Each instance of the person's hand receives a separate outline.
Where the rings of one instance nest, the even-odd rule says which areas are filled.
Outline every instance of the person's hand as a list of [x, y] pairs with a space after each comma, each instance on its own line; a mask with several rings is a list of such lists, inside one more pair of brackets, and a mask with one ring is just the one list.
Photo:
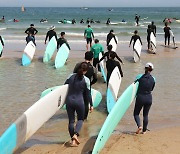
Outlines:
[[92, 107], [94, 106], [90, 106], [90, 110], [89, 108], [91, 114], [91, 112], [92, 112], [94, 108]]

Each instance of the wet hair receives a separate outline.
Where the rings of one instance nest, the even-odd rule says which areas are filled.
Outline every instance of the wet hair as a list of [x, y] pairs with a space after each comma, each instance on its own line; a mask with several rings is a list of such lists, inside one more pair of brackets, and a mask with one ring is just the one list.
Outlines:
[[34, 24], [30, 24], [30, 26], [34, 26]]
[[111, 28], [110, 33], [114, 32], [113, 28], [112, 30]]
[[87, 60], [91, 61], [93, 58], [93, 52], [89, 51], [88, 50], [85, 54], [85, 60]]
[[60, 36], [61, 34], [61, 36], [65, 35], [65, 32], [61, 32]]
[[91, 27], [89, 24], [88, 27]]
[[114, 52], [110, 52], [110, 55], [109, 55], [113, 60], [116, 56], [116, 53]]
[[77, 75], [80, 80], [84, 79], [83, 78], [83, 72], [88, 70], [88, 66], [86, 62], [82, 62], [78, 70]]
[[151, 25], [154, 25], [154, 21], [150, 22], [153, 24]]
[[107, 48], [108, 51], [111, 51], [112, 49], [112, 45], [108, 45]]
[[139, 32], [136, 30], [135, 29], [134, 34], [137, 34]]
[[100, 41], [97, 39], [95, 39], [95, 43], [98, 43]]

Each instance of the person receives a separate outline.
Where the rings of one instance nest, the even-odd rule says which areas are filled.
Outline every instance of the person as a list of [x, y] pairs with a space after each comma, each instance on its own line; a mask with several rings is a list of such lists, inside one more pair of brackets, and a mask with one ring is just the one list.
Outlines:
[[[78, 72], [70, 76], [65, 82], [65, 84], [69, 84], [69, 86], [67, 96], [65, 101], [68, 117], [69, 121], [68, 128], [69, 132], [72, 142], [71, 141], [71, 146], [78, 146], [80, 143], [78, 139], [79, 133], [82, 127], [84, 119], [84, 109], [85, 111], [84, 102], [84, 97], [86, 97], [86, 98], [90, 104], [90, 111], [94, 110], [93, 109], [92, 100], [89, 85], [90, 83], [86, 82], [89, 80], [83, 75], [87, 73], [88, 67], [88, 66], [86, 62], [82, 62], [78, 71]], [[75, 119], [75, 111], [77, 114], [77, 122], [75, 126], [74, 127]]]
[[87, 42], [86, 47], [86, 48], [88, 52], [88, 47], [90, 43], [90, 49], [92, 46], [92, 37], [94, 39], [93, 29], [92, 29], [90, 25], [87, 26], [89, 27], [85, 29], [84, 34], [84, 38], [85, 38]]
[[151, 47], [150, 38], [151, 32], [155, 33], [154, 32], [154, 31], [151, 27], [151, 25], [148, 25], [147, 34], [147, 41], [148, 45], [148, 49], [149, 51]]
[[[4, 49], [4, 42], [0, 34], [0, 41]], [[4, 51], [1, 51], [0, 56], [1, 57], [3, 52]]]
[[84, 21], [82, 18], [80, 22], [81, 24], [85, 22]]
[[89, 24], [90, 23], [90, 19], [88, 18], [87, 17], [86, 24]]
[[57, 35], [55, 31], [55, 26], [51, 26], [49, 30], [46, 35], [45, 41], [45, 45], [47, 40], [49, 37], [49, 42], [54, 35], [57, 41]]
[[106, 61], [107, 75], [107, 86], [112, 72], [116, 66], [117, 66], [121, 75], [122, 78], [123, 76], [123, 74], [120, 63], [117, 61], [113, 59], [116, 57], [116, 53], [114, 52], [110, 52], [109, 57], [110, 58]]
[[63, 21], [64, 24], [67, 24], [67, 20], [65, 18]]
[[117, 45], [118, 43], [115, 36], [114, 32], [115, 31], [111, 29], [108, 35], [107, 34], [107, 38], [106, 43], [107, 41], [107, 46], [108, 46], [112, 38], [114, 38]]
[[134, 46], [137, 39], [139, 39], [141, 43], [141, 45], [143, 45], [140, 37], [138, 34], [138, 31], [136, 30], [135, 29], [134, 34], [131, 38], [129, 46], [130, 48], [132, 41], [134, 41], [133, 44], [133, 49], [134, 51]]
[[168, 25], [168, 23], [165, 23], [164, 31], [165, 35], [164, 34], [165, 40], [165, 46], [166, 48], [167, 41], [168, 39], [168, 47], [170, 44], [170, 31], [171, 29]]
[[104, 52], [104, 49], [102, 45], [100, 44], [98, 39], [95, 39], [95, 44], [92, 46], [90, 51], [93, 53], [94, 57], [93, 61], [93, 65], [96, 69], [97, 65], [98, 64], [98, 70], [99, 71], [100, 71], [100, 67], [98, 63], [98, 62], [99, 62], [99, 53], [101, 52], [103, 56]]
[[110, 23], [110, 19], [109, 17], [106, 23], [108, 26]]
[[36, 47], [36, 45], [35, 40], [31, 32], [29, 32], [29, 34], [26, 38], [27, 45], [31, 40], [33, 42]]
[[112, 52], [114, 53], [116, 59], [117, 58], [123, 65], [124, 63], [123, 62], [117, 54], [116, 52], [112, 51], [112, 45], [108, 45], [107, 50], [108, 50], [102, 57], [99, 61], [100, 63], [103, 59], [107, 58], [108, 61], [109, 59], [111, 51]]
[[140, 16], [139, 17], [136, 13], [135, 17], [135, 21], [137, 26], [139, 26], [139, 22]]
[[32, 35], [32, 36], [34, 39], [34, 44], [35, 42], [35, 35], [39, 32], [34, 28], [34, 24], [30, 24], [30, 27], [27, 29], [26, 29], [25, 33], [29, 35], [27, 36], [31, 35]]
[[156, 36], [156, 25], [154, 25], [154, 21], [152, 21], [150, 25], [150, 27], [153, 31], [155, 36]]
[[74, 18], [72, 21], [72, 24], [76, 24], [76, 20]]
[[[88, 52], [88, 50], [85, 54], [85, 62], [87, 63], [88, 67], [88, 69], [85, 75], [88, 79], [89, 77], [90, 83], [90, 89], [91, 91], [91, 86], [97, 82], [97, 71], [95, 67], [93, 67], [91, 63], [93, 58], [93, 54], [92, 52]], [[89, 109], [89, 104], [88, 100], [84, 99], [85, 110], [84, 119], [85, 120], [87, 120]], [[77, 73], [80, 66], [82, 62], [78, 63], [77, 63], [74, 69], [73, 73]]]
[[[145, 134], [147, 130], [148, 122], [148, 117], [149, 111], [151, 107], [152, 103], [152, 96], [151, 92], [152, 92], [155, 86], [155, 81], [154, 77], [152, 77], [150, 73], [151, 73], [154, 68], [153, 64], [149, 62], [145, 66], [145, 74], [139, 77], [136, 78], [138, 78], [135, 82], [139, 81], [139, 86], [137, 92], [136, 100], [134, 110], [134, 114], [133, 112], [134, 118], [138, 128], [137, 129], [136, 134], [138, 134], [142, 131], [143, 134]], [[142, 108], [143, 108], [143, 128], [141, 125], [140, 119], [139, 115]]]
[[58, 49], [65, 43], [69, 49], [70, 51], [71, 49], [66, 39], [65, 38], [65, 32], [61, 32], [60, 37], [57, 41], [57, 49]]
[[94, 23], [94, 20], [92, 19], [91, 18], [90, 23]]

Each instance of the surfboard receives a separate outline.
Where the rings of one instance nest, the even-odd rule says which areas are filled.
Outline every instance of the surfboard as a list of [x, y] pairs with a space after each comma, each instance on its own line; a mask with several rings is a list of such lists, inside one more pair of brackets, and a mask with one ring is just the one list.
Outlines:
[[44, 63], [49, 62], [52, 57], [54, 52], [57, 47], [57, 42], [55, 36], [53, 36], [49, 42], [46, 48], [45, 53], [43, 59], [43, 61]]
[[118, 67], [116, 66], [112, 72], [110, 77], [108, 85], [106, 98], [107, 102], [107, 107], [108, 113], [110, 113], [115, 104], [116, 103], [119, 90], [122, 78], [121, 77]]
[[[4, 48], [1, 42], [0, 40], [0, 56], [3, 51], [3, 47]], [[3, 41], [4, 45], [5, 43], [5, 41], [3, 37], [1, 37]]]
[[[112, 51], [114, 51], [115, 52], [117, 48], [117, 45], [115, 40], [114, 37], [110, 40], [109, 45], [112, 45], [113, 46]], [[115, 37], [117, 41], [118, 44], [118, 37], [116, 35]]]
[[65, 63], [69, 55], [69, 49], [65, 43], [59, 48], [59, 49], [55, 59], [55, 68], [59, 68], [63, 66], [64, 66]]
[[[92, 88], [91, 89], [91, 93], [93, 105], [94, 108], [98, 107], [98, 106], [100, 103], [102, 99], [102, 94], [98, 91]], [[54, 86], [56, 87], [52, 87], [47, 89], [42, 92], [40, 98], [41, 98], [45, 96], [49, 93], [58, 88], [59, 87], [61, 86]]]
[[122, 118], [123, 116], [126, 112], [129, 107], [134, 99], [136, 95], [139, 83], [137, 81], [136, 83], [132, 83], [123, 93], [119, 98], [117, 102], [115, 104], [113, 108], [107, 117], [99, 133], [97, 138], [93, 149], [92, 154], [96, 154], [100, 153], [100, 152], [104, 146], [111, 135], [115, 128]]
[[140, 56], [142, 47], [141, 43], [139, 39], [137, 39], [134, 45], [134, 61], [135, 63], [140, 60]]
[[173, 40], [173, 42], [174, 48], [172, 49], [175, 49], [179, 47], [176, 46], [174, 32], [173, 34], [172, 30], [170, 30], [170, 34]]
[[72, 21], [67, 20], [68, 25], [69, 24], [72, 24]]
[[36, 47], [32, 41], [30, 41], [26, 46], [24, 50], [24, 52], [22, 56], [22, 64], [23, 66], [27, 66], [30, 65], [35, 53]]
[[39, 100], [34, 104], [17, 119], [3, 134], [0, 138], [0, 153], [3, 154], [11, 154], [16, 150], [32, 136], [38, 129], [56, 113], [64, 104], [66, 97], [68, 89], [68, 85], [64, 85], [59, 87]]
[[150, 37], [150, 41], [152, 49], [152, 53], [156, 53], [156, 38], [153, 32], [151, 32]]
[[[107, 80], [105, 70], [104, 59], [99, 63], [101, 71], [104, 81], [105, 83]], [[102, 53], [100, 51], [99, 56], [99, 61], [102, 57]]]

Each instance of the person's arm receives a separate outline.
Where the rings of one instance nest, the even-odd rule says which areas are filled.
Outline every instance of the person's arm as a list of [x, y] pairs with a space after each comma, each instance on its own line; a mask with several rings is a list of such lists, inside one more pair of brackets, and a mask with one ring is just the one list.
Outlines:
[[95, 84], [97, 81], [97, 70], [94, 66], [93, 68], [94, 71], [93, 76], [93, 80], [91, 81], [91, 85]]
[[105, 59], [106, 56], [107, 58], [108, 54], [107, 52], [106, 52], [99, 61], [99, 63], [104, 59]]
[[29, 29], [30, 28], [26, 29], [25, 33], [28, 34], [29, 34]]
[[117, 54], [118, 53], [114, 53], [117, 55], [115, 56], [123, 65], [124, 63], [123, 62]]
[[90, 85], [90, 81], [86, 76], [85, 79], [86, 77], [85, 82], [85, 93], [86, 101], [87, 99], [90, 105], [90, 110], [92, 108], [93, 110], [92, 96], [91, 97]]
[[57, 49], [59, 49], [59, 48], [60, 42], [59, 44], [59, 39], [57, 39]]
[[34, 28], [35, 33], [33, 34], [35, 35], [39, 32]]
[[70, 51], [71, 49], [66, 39], [65, 42], [67, 46], [69, 49]]
[[58, 40], [56, 32], [55, 33], [56, 42]]
[[141, 39], [139, 35], [139, 39], [142, 46], [143, 45]]
[[115, 35], [113, 36], [116, 43], [117, 45], [118, 43], [116, 39]]
[[91, 33], [94, 40], [94, 35], [92, 30], [92, 33]]
[[86, 38], [86, 29], [84, 32], [84, 38]]
[[132, 36], [130, 41], [129, 46], [130, 48], [133, 38], [133, 36]]
[[49, 35], [49, 30], [46, 35], [45, 41], [45, 45], [47, 40], [47, 39]]
[[106, 40], [107, 43], [107, 47], [109, 44], [110, 40], [109, 33], [107, 36], [107, 42]]
[[117, 64], [120, 74], [121, 74], [121, 77], [123, 77], [123, 73], [120, 65], [118, 62], [118, 66]]
[[1, 36], [0, 35], [0, 40], [2, 44], [3, 47], [4, 45], [4, 43]]
[[155, 33], [156, 35], [156, 25], [154, 29]]

